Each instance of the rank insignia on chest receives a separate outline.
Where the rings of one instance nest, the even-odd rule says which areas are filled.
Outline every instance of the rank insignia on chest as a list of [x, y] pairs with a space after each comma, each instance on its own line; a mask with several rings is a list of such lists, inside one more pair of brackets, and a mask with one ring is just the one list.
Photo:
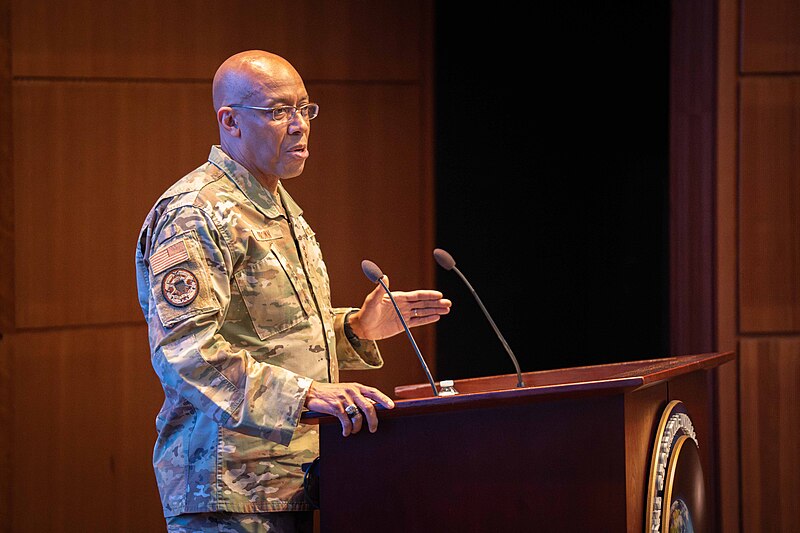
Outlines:
[[280, 228], [252, 228], [252, 233], [256, 240], [261, 241], [266, 241], [278, 239], [282, 237], [282, 233]]
[[167, 272], [162, 281], [162, 293], [166, 301], [170, 304], [176, 307], [183, 307], [189, 305], [197, 297], [199, 290], [199, 286], [197, 278], [193, 273], [185, 269], [180, 268]]

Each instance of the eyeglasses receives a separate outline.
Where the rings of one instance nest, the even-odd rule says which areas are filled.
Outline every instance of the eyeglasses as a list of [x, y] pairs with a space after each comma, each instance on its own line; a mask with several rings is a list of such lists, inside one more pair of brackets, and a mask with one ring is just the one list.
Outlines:
[[302, 117], [307, 120], [312, 120], [317, 117], [319, 110], [319, 105], [315, 103], [308, 103], [297, 106], [283, 106], [267, 108], [265, 107], [251, 106], [239, 104], [232, 104], [227, 107], [236, 108], [250, 109], [269, 112], [273, 120], [279, 122], [287, 122], [292, 120], [299, 110]]

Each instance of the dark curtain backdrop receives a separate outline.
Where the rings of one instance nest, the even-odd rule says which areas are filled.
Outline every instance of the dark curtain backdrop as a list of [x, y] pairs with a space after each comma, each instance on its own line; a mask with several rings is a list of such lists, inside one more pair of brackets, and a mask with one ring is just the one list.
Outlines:
[[[487, 307], [525, 371], [668, 356], [668, 258], [667, 254], [668, 160], [669, 3], [627, 1], [513, 8], [492, 15], [484, 9], [471, 11], [441, 1], [436, 10], [435, 72], [436, 212], [436, 245], [450, 252]], [[471, 295], [455, 273], [437, 269], [437, 287], [455, 302], [451, 315], [437, 325], [437, 380], [514, 372], [512, 363]]]

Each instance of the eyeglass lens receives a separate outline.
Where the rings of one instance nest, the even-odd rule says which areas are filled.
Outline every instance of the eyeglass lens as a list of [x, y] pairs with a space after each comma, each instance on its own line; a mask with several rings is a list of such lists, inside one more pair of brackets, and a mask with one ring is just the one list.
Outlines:
[[307, 119], [310, 120], [314, 119], [318, 114], [319, 110], [319, 105], [311, 103], [310, 104], [306, 104], [297, 108], [290, 106], [275, 108], [272, 112], [274, 120], [278, 121], [287, 120], [287, 119], [291, 120], [294, 116], [297, 110], [299, 110], [302, 116]]

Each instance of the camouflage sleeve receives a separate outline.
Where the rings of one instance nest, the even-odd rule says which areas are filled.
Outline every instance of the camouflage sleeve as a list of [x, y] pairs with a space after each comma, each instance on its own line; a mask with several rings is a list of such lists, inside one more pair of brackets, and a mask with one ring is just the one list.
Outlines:
[[350, 342], [345, 333], [345, 318], [348, 313], [352, 311], [357, 311], [357, 308], [337, 308], [333, 310], [334, 316], [334, 330], [336, 338], [336, 347], [339, 370], [377, 369], [383, 367], [383, 361], [376, 342], [371, 340], [359, 339], [354, 343]]
[[191, 207], [182, 207], [162, 215], [160, 224], [152, 232], [148, 268], [149, 289], [148, 324], [154, 369], [165, 386], [174, 390], [198, 409], [223, 426], [236, 431], [287, 445], [291, 439], [300, 417], [311, 380], [283, 368], [256, 361], [246, 350], [233, 348], [219, 332], [230, 302], [231, 257], [227, 245], [213, 223], [202, 210]]

